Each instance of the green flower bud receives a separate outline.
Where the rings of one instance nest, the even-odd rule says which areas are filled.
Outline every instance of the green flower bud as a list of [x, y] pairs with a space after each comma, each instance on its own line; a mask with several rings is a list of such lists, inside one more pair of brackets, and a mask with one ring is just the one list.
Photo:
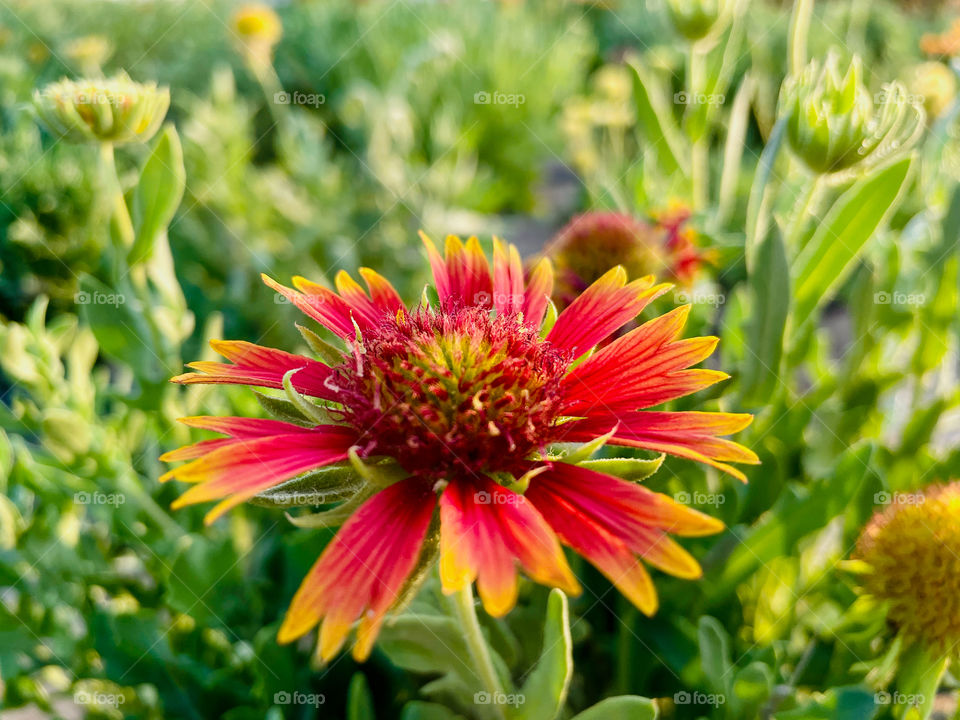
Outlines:
[[40, 119], [50, 132], [73, 142], [107, 142], [117, 144], [148, 141], [162, 124], [169, 105], [169, 90], [152, 83], [137, 83], [122, 73], [111, 79], [81, 80], [76, 81], [64, 80], [48, 85], [34, 94], [34, 104]]
[[816, 60], [811, 61], [798, 77], [787, 78], [782, 91], [782, 105], [787, 118], [787, 136], [794, 151], [814, 172], [824, 174], [846, 170], [862, 162], [874, 162], [911, 146], [924, 126], [924, 112], [917, 102], [912, 102], [903, 86], [894, 82], [886, 85], [873, 97], [862, 81], [861, 61], [854, 57], [845, 75], [841, 76], [836, 55], [831, 53], [822, 65]]
[[720, 31], [726, 26], [729, 16], [729, 9], [730, 3], [726, 0], [667, 0], [666, 4], [671, 22], [679, 34], [688, 40], [693, 41], [701, 39], [715, 31]]

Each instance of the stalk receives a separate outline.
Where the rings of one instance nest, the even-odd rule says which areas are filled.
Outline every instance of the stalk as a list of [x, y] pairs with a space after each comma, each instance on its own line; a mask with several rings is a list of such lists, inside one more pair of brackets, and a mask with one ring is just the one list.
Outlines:
[[[472, 585], [468, 583], [465, 587], [453, 595], [453, 608], [463, 630], [466, 643], [475, 669], [487, 692], [494, 698], [503, 696], [503, 689], [481, 630], [475, 608]], [[501, 707], [495, 703], [490, 704], [493, 716], [500, 720], [504, 720], [505, 716]]]
[[[709, 158], [708, 131], [704, 127], [698, 137], [692, 138], [691, 157], [691, 168], [692, 202], [694, 210], [702, 210], [706, 205], [709, 192]], [[706, 54], [702, 49], [699, 43], [691, 43], [689, 48], [688, 65], [688, 83], [690, 95], [689, 100], [694, 104], [700, 100], [705, 93]]]

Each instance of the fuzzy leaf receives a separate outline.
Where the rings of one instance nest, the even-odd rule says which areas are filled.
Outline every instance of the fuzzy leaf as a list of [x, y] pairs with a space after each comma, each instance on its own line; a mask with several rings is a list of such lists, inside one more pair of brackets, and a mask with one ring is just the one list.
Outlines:
[[619, 458], [584, 460], [577, 464], [581, 467], [614, 476], [629, 481], [637, 482], [645, 479], [656, 473], [663, 463], [665, 455], [661, 453], [658, 457], [650, 459], [640, 458]]
[[658, 709], [653, 700], [637, 696], [618, 696], [605, 699], [575, 716], [570, 720], [657, 720], [659, 714]]
[[548, 600], [541, 655], [536, 665], [529, 674], [521, 690], [524, 702], [516, 706], [509, 715], [517, 720], [551, 720], [556, 717], [564, 705], [570, 681], [573, 673], [572, 640], [570, 635], [568, 602], [564, 593], [557, 589], [552, 589]]

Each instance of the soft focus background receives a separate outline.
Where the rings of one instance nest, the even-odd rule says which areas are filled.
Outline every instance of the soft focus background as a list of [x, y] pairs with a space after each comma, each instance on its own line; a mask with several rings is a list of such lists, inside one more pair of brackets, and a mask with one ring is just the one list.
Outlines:
[[[284, 31], [266, 64], [253, 62], [234, 25], [235, 4], [218, 1], [0, 0], [0, 718], [470, 718], [483, 709], [430, 706], [444, 694], [423, 686], [449, 671], [442, 638], [400, 627], [362, 667], [345, 656], [322, 668], [311, 661], [310, 644], [278, 647], [274, 636], [290, 597], [332, 532], [294, 528], [279, 511], [245, 506], [205, 529], [200, 508], [169, 512], [179, 488], [158, 483], [161, 453], [191, 440], [179, 415], [262, 413], [246, 389], [170, 386], [185, 361], [209, 357], [206, 340], [221, 336], [302, 350], [295, 309], [277, 302], [258, 274], [330, 281], [338, 270], [367, 265], [386, 275], [414, 302], [429, 276], [415, 232], [501, 235], [534, 257], [573, 215], [589, 210], [615, 210], [637, 218], [652, 246], [671, 236], [670, 218], [681, 216], [690, 265], [653, 267], [679, 283], [655, 310], [694, 303], [688, 335], [717, 334], [722, 340], [714, 363], [733, 379], [676, 407], [755, 411], [755, 424], [738, 438], [763, 459], [747, 485], [671, 458], [648, 484], [724, 520], [730, 528], [724, 535], [685, 543], [705, 566], [700, 582], [655, 576], [662, 600], [657, 617], [645, 619], [583, 562], [574, 566], [587, 588], [570, 606], [575, 673], [563, 718], [619, 693], [656, 698], [662, 718], [880, 718], [904, 713], [884, 692], [896, 672], [897, 646], [880, 610], [858, 600], [858, 577], [846, 567], [862, 525], [897, 492], [960, 476], [957, 322], [960, 148], [951, 55], [960, 50], [955, 4], [846, 0], [816, 3], [806, 56], [859, 54], [870, 96], [895, 79], [926, 112], [925, 126], [881, 163], [818, 184], [776, 132], [780, 86], [788, 72], [791, 7], [764, 0], [728, 4], [735, 18], [693, 62], [662, 0], [443, 2], [428, 0], [291, 0], [275, 4]], [[94, 146], [66, 143], [40, 129], [30, 104], [34, 90], [59, 79], [119, 72], [170, 87], [169, 120], [182, 142], [186, 189], [165, 236], [170, 252], [151, 259], [152, 308], [103, 282], [103, 260], [109, 253], [105, 183]], [[486, 620], [493, 646], [519, 679], [540, 654], [546, 590], [524, 584], [519, 607], [502, 621]], [[134, 186], [155, 142], [117, 148], [122, 186]], [[953, 718], [956, 682], [947, 673], [932, 711]], [[699, 190], [688, 181], [689, 156], [706, 161]], [[786, 239], [764, 242], [764, 216]]]

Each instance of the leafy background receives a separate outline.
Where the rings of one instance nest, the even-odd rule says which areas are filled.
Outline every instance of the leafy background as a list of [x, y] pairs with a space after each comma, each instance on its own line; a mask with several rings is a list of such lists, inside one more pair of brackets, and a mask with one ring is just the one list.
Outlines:
[[[428, 278], [415, 231], [506, 236], [532, 255], [575, 211], [609, 207], [643, 215], [690, 198], [682, 167], [672, 165], [665, 138], [692, 139], [691, 117], [670, 97], [688, 87], [684, 44], [657, 3], [307, 1], [278, 5], [285, 31], [273, 63], [283, 90], [324, 96], [318, 106], [278, 106], [244, 61], [230, 26], [232, 3], [209, 1], [6, 0], [0, 7], [0, 705], [5, 717], [264, 718], [483, 718], [484, 708], [457, 698], [461, 642], [432, 580], [363, 667], [345, 656], [318, 668], [307, 645], [277, 647], [275, 631], [298, 583], [333, 533], [292, 528], [279, 511], [247, 506], [205, 529], [201, 510], [167, 511], [178, 489], [158, 484], [160, 453], [190, 439], [173, 418], [198, 413], [258, 414], [261, 408], [246, 390], [176, 389], [164, 382], [220, 335], [299, 349], [293, 308], [276, 303], [258, 273], [325, 279], [363, 263], [388, 275], [412, 300]], [[727, 533], [686, 544], [703, 563], [706, 577], [694, 583], [657, 576], [662, 607], [654, 618], [642, 617], [589, 566], [572, 559], [586, 591], [567, 603], [537, 586], [523, 585], [519, 607], [504, 620], [482, 619], [489, 642], [517, 687], [531, 688], [527, 716], [714, 718], [866, 718], [904, 714], [881, 694], [898, 686], [900, 647], [881, 610], [862, 600], [846, 564], [863, 523], [896, 492], [958, 476], [957, 312], [960, 193], [955, 105], [933, 118], [912, 152], [830, 188], [793, 238], [782, 238], [809, 179], [774, 133], [779, 88], [786, 72], [790, 8], [755, 0], [718, 47], [729, 51], [724, 104], [704, 118], [712, 191], [691, 222], [717, 258], [687, 295], [696, 301], [688, 332], [721, 336], [718, 366], [734, 376], [716, 390], [675, 403], [679, 409], [745, 409], [758, 417], [741, 439], [764, 461], [745, 486], [673, 458], [645, 483], [724, 519]], [[86, 71], [75, 41], [94, 34], [110, 45], [104, 69], [171, 86], [170, 120], [182, 144], [185, 191], [165, 235], [173, 265], [153, 289], [153, 304], [82, 305], [78, 293], [122, 291], [101, 282], [109, 235], [95, 148], [62, 143], [40, 130], [28, 104], [35, 87]], [[817, 5], [807, 45], [814, 58], [833, 46], [862, 55], [871, 92], [890, 79], [914, 80], [921, 33], [948, 27], [950, 7], [839, 0]], [[154, 145], [125, 147], [117, 156], [123, 185], [134, 188]], [[955, 679], [947, 674], [935, 703], [943, 718], [956, 712]], [[523, 104], [476, 103], [480, 92], [522, 94]], [[282, 693], [323, 696], [323, 704], [283, 704]], [[657, 304], [660, 313], [684, 299], [675, 293]], [[575, 667], [571, 678], [563, 652], [569, 642]], [[754, 200], [769, 191], [766, 217]], [[629, 694], [657, 701], [605, 700]], [[733, 97], [747, 86], [739, 112]]]

